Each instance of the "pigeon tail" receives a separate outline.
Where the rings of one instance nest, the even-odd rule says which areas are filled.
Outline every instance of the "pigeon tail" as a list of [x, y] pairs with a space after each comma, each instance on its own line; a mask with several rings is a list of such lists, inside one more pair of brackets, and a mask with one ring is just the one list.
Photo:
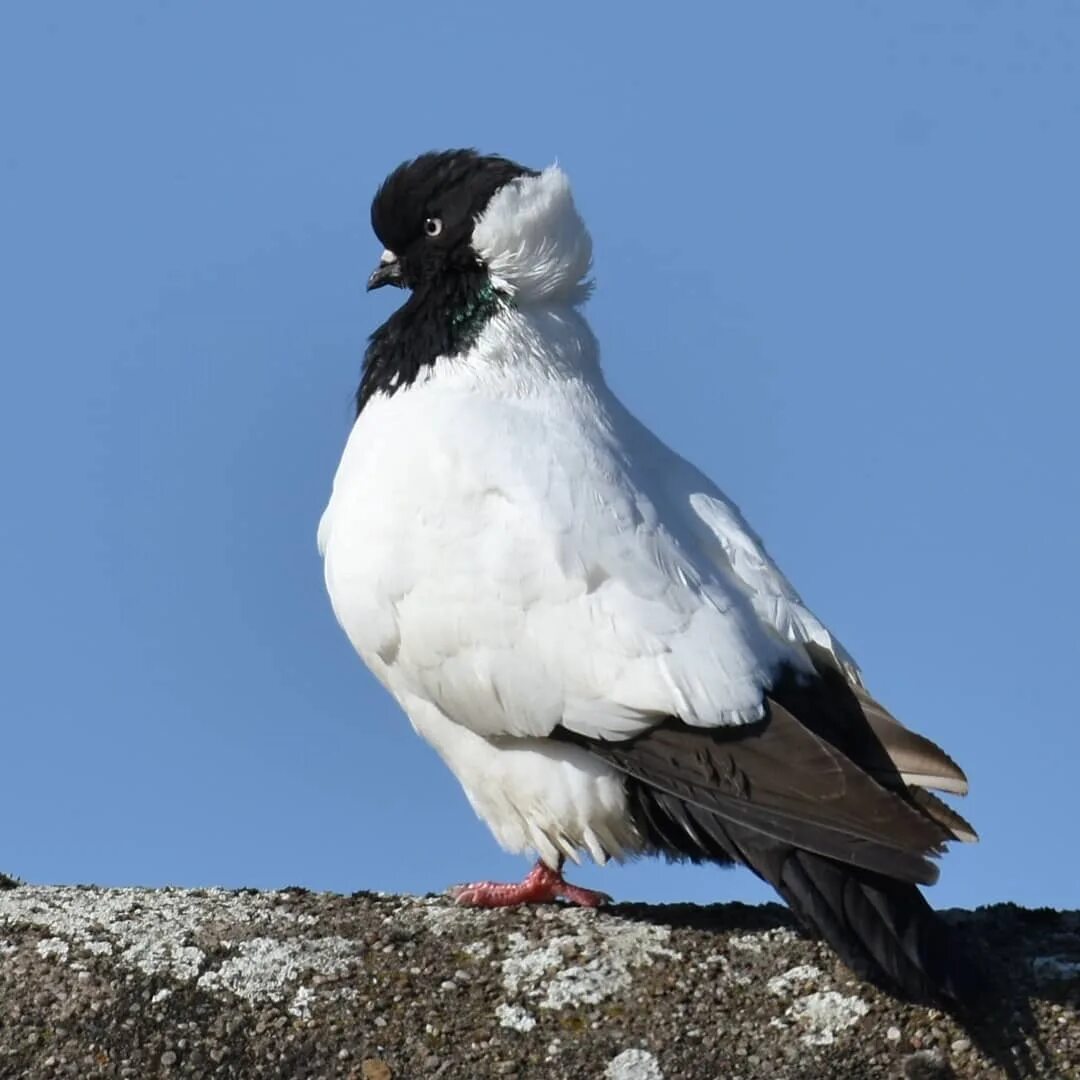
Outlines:
[[985, 985], [979, 966], [954, 931], [931, 908], [917, 886], [802, 850], [791, 850], [770, 861], [766, 873], [761, 866], [752, 867], [775, 887], [799, 918], [822, 937], [860, 978], [909, 1001], [937, 1006], [952, 1012], [966, 1013], [977, 1008]]
[[651, 851], [674, 860], [743, 864], [775, 888], [804, 926], [824, 939], [857, 976], [902, 999], [935, 1006], [962, 1017], [979, 1011], [988, 983], [980, 963], [968, 951], [959, 934], [936, 914], [913, 882], [827, 856], [769, 836], [629, 778], [628, 795], [636, 822]]

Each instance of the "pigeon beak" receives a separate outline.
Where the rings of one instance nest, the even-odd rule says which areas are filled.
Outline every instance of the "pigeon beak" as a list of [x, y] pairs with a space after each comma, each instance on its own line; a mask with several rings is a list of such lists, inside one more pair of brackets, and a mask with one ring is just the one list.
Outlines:
[[389, 250], [384, 250], [380, 258], [379, 264], [367, 281], [366, 290], [371, 291], [389, 284], [399, 287], [404, 287], [400, 263], [397, 256]]

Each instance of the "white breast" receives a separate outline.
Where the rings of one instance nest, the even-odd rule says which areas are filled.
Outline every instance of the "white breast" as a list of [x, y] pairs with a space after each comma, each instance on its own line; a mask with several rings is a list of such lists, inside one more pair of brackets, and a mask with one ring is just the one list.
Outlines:
[[[566, 404], [552, 399], [550, 372], [520, 363], [529, 336], [518, 324], [511, 343], [507, 324], [490, 337], [505, 344], [459, 360], [445, 360], [411, 387], [391, 396], [377, 395], [368, 403], [350, 435], [318, 533], [334, 612], [356, 649], [460, 780], [472, 805], [508, 851], [535, 850], [550, 863], [584, 850], [600, 862], [636, 850], [641, 842], [626, 812], [623, 784], [613, 771], [578, 748], [542, 738], [498, 738], [497, 732], [517, 725], [546, 734], [565, 712], [566, 688], [560, 676], [538, 669], [517, 646], [535, 627], [539, 608], [554, 610], [584, 590], [583, 580], [566, 574], [567, 539], [542, 516], [571, 521], [556, 415]], [[577, 369], [588, 367], [581, 352], [592, 350], [591, 335], [575, 316], [548, 325]]]

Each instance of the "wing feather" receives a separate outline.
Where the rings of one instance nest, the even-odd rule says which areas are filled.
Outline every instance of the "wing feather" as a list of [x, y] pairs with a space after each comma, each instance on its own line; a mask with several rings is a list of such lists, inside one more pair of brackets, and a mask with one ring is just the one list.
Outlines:
[[592, 751], [633, 779], [678, 801], [699, 835], [708, 834], [710, 817], [751, 831], [764, 838], [907, 881], [929, 884], [937, 880], [937, 867], [925, 856], [938, 853], [953, 833], [935, 819], [921, 812], [900, 794], [882, 786], [836, 748], [802, 724], [781, 704], [771, 699], [765, 720], [739, 729], [694, 729], [672, 718], [631, 740], [588, 744]]

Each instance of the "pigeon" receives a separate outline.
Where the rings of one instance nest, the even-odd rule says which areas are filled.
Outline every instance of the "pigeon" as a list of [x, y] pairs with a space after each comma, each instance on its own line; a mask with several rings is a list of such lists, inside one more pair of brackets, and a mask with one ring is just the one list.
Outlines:
[[919, 890], [937, 879], [936, 859], [950, 841], [975, 841], [973, 827], [931, 791], [966, 794], [966, 774], [937, 745], [904, 726], [869, 693], [853, 658], [800, 598], [738, 509], [708, 477], [662, 442], [620, 402], [603, 378], [597, 342], [581, 310], [591, 291], [592, 242], [561, 167], [532, 170], [503, 157], [455, 150], [422, 154], [392, 171], [374, 195], [370, 220], [384, 251], [366, 287], [406, 289], [406, 301], [370, 336], [356, 398], [356, 414], [317, 534], [335, 617], [364, 662], [455, 775], [473, 808], [506, 850], [536, 855], [536, 865], [520, 884], [479, 881], [452, 890], [459, 904], [491, 907], [560, 900], [593, 908], [610, 898], [565, 881], [564, 862], [623, 860], [644, 856], [747, 867], [774, 888], [802, 922], [861, 977], [909, 1000], [948, 1004], [962, 999], [973, 976], [965, 951]]

